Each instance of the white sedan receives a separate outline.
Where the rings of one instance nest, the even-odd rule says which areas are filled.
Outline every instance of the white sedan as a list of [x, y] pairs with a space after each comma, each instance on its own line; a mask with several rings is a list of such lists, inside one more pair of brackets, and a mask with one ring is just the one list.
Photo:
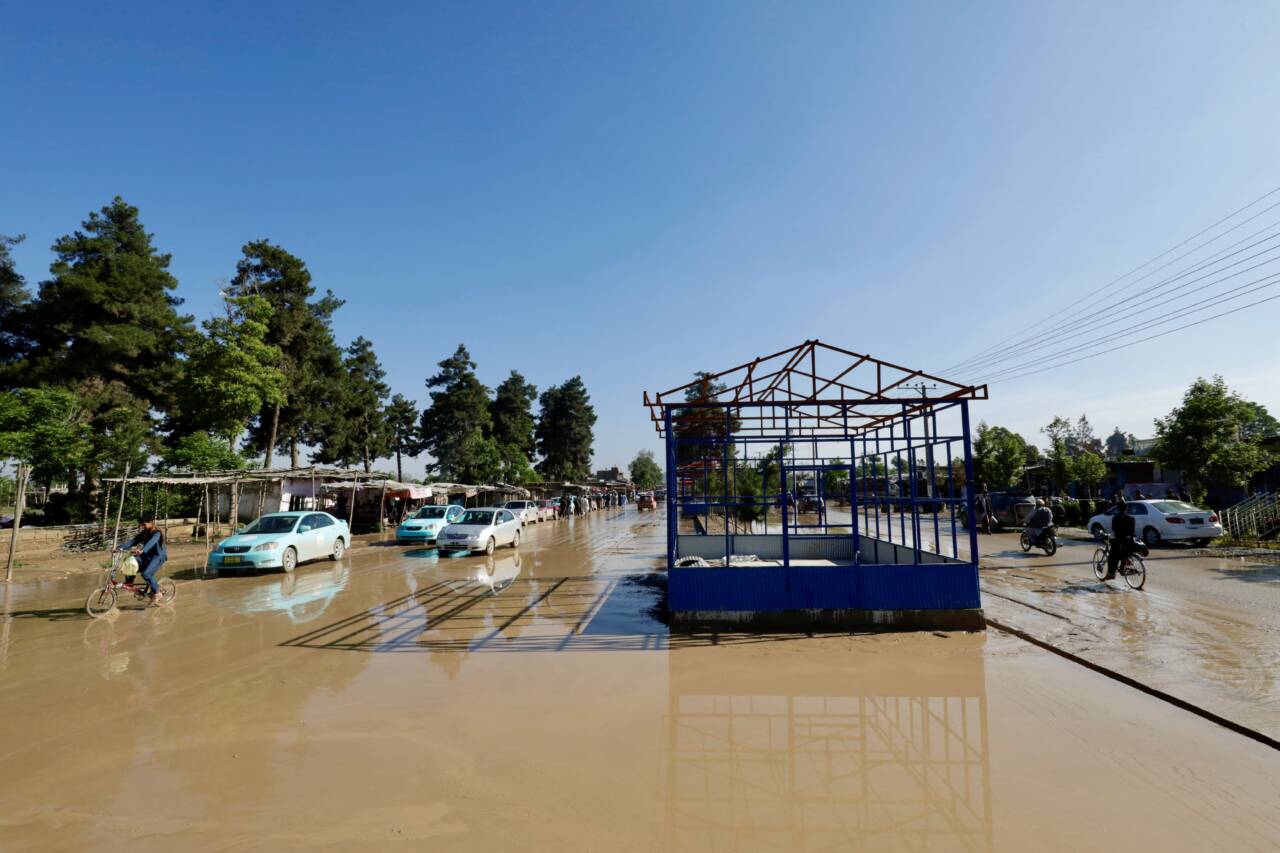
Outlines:
[[498, 545], [510, 545], [513, 549], [519, 546], [521, 524], [511, 510], [499, 507], [466, 510], [458, 521], [444, 528], [437, 536], [437, 549], [443, 552], [463, 550], [492, 554]]
[[[1197, 545], [1206, 545], [1213, 539], [1223, 535], [1223, 529], [1216, 514], [1181, 501], [1163, 499], [1132, 501], [1127, 503], [1127, 514], [1133, 517], [1136, 534], [1149, 546], [1154, 546], [1165, 540], [1190, 540]], [[1112, 532], [1112, 522], [1117, 510], [1113, 507], [1089, 520], [1088, 528], [1094, 536], [1099, 538]]]
[[504, 508], [508, 509], [518, 518], [522, 525], [540, 522], [542, 518], [539, 512], [537, 503], [529, 500], [512, 500], [504, 504]]

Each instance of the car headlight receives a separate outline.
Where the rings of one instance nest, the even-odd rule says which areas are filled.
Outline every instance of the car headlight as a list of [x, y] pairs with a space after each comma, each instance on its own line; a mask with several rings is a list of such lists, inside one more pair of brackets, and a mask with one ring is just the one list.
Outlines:
[[276, 542], [266, 542], [253, 547], [251, 551], [258, 552], [276, 550], [280, 545]]
[[480, 533], [473, 533], [468, 535], [468, 540], [477, 541], [480, 537]]

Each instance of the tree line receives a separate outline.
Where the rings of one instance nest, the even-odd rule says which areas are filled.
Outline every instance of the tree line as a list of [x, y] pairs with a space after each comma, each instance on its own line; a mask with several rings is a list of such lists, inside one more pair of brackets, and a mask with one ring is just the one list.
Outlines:
[[[1213, 484], [1248, 488], [1251, 479], [1275, 461], [1264, 440], [1280, 434], [1280, 423], [1260, 404], [1245, 399], [1228, 387], [1221, 376], [1196, 379], [1185, 393], [1182, 402], [1166, 416], [1154, 420], [1154, 439], [1145, 456], [1166, 469], [1180, 471], [1195, 500], [1202, 501]], [[1029, 466], [1042, 466], [1047, 470], [1051, 488], [1060, 492], [1073, 482], [1083, 487], [1090, 495], [1107, 478], [1107, 463], [1135, 455], [1137, 437], [1116, 427], [1105, 440], [1098, 440], [1086, 415], [1073, 421], [1059, 415], [1041, 429], [1047, 440], [1045, 452], [1010, 429], [979, 423], [973, 446], [975, 477], [990, 489], [999, 490], [1018, 484]]]
[[231, 277], [221, 289], [222, 310], [199, 323], [182, 309], [169, 254], [158, 251], [136, 208], [118, 197], [54, 243], [50, 275], [32, 290], [14, 265], [11, 250], [23, 237], [0, 237], [0, 436], [0, 456], [28, 463], [33, 483], [68, 485], [64, 514], [71, 521], [94, 517], [102, 479], [153, 465], [169, 470], [226, 470], [257, 463], [270, 468], [284, 455], [297, 468], [305, 452], [311, 463], [371, 467], [376, 459], [395, 457], [398, 477], [403, 479], [403, 458], [428, 453], [435, 458], [427, 473], [459, 482], [528, 482], [539, 478], [576, 479], [588, 476], [596, 417], [583, 381], [578, 376], [540, 392], [515, 371], [492, 392], [476, 378], [475, 364], [462, 344], [426, 382], [431, 402], [422, 410], [401, 394], [392, 395], [372, 342], [362, 336], [342, 347], [335, 338], [331, 320], [345, 302], [330, 290], [319, 292], [303, 259], [264, 238], [244, 244]]

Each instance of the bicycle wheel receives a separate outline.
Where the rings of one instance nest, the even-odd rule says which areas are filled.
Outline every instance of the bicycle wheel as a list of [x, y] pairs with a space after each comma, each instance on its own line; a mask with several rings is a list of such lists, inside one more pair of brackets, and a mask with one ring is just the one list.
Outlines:
[[86, 613], [96, 619], [110, 612], [116, 607], [117, 592], [113, 587], [105, 586], [91, 592], [86, 600]]
[[166, 604], [172, 603], [176, 597], [176, 585], [173, 580], [169, 579], [160, 580], [158, 584], [161, 595], [161, 603]]
[[1093, 569], [1096, 579], [1100, 581], [1105, 581], [1107, 570], [1108, 553], [1106, 548], [1100, 547], [1095, 550], [1093, 558]]
[[1133, 555], [1126, 563], [1124, 575], [1126, 583], [1129, 587], [1135, 590], [1141, 590], [1145, 584], [1146, 576], [1145, 564], [1142, 558], [1137, 555]]

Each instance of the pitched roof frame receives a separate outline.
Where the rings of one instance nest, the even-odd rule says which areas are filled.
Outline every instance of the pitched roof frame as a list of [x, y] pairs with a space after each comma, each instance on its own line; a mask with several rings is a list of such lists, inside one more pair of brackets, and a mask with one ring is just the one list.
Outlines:
[[[742, 432], [800, 435], [837, 432], [858, 433], [959, 400], [988, 399], [987, 385], [970, 386], [812, 339], [660, 393], [644, 392], [644, 403], [659, 435], [665, 435], [666, 411], [675, 421], [696, 416], [697, 409], [716, 408], [731, 411]], [[689, 399], [688, 392], [707, 381], [724, 387], [715, 393]]]

